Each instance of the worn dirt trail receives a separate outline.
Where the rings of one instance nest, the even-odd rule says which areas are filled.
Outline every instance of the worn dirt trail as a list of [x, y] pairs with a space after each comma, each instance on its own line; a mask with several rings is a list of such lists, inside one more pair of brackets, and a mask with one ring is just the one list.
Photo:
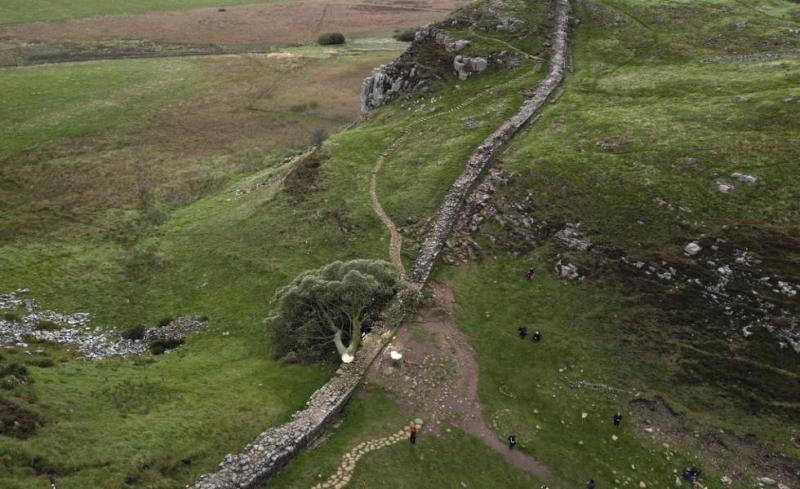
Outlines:
[[[480, 99], [488, 96], [500, 89], [518, 80], [520, 77], [512, 77], [511, 79], [503, 83], [488, 88], [482, 91], [445, 111], [440, 112], [424, 117], [418, 118], [402, 129], [401, 133], [379, 156], [376, 160], [372, 171], [369, 186], [369, 192], [372, 208], [375, 213], [386, 227], [390, 234], [389, 254], [391, 262], [400, 276], [405, 280], [408, 274], [402, 261], [402, 236], [394, 222], [381, 205], [377, 190], [377, 181], [378, 175], [386, 159], [398, 151], [402, 145], [415, 128], [433, 119], [454, 113], [467, 107]], [[531, 70], [520, 76], [525, 76], [538, 70], [538, 65]]]
[[[379, 360], [374, 363], [368, 375], [369, 379], [379, 381], [411, 414], [426, 419], [427, 432], [438, 433], [443, 423], [454, 425], [483, 442], [506, 459], [509, 463], [542, 480], [548, 480], [550, 476], [547, 468], [529, 455], [519, 450], [510, 450], [486, 422], [479, 398], [479, 366], [473, 349], [466, 335], [460, 330], [455, 321], [455, 305], [452, 287], [434, 282], [431, 286], [437, 307], [430, 307], [421, 312], [415, 323], [401, 329]], [[395, 363], [388, 355], [393, 349], [403, 353], [402, 363]]]
[[389, 231], [390, 235], [389, 253], [391, 262], [402, 279], [406, 280], [407, 275], [406, 270], [402, 261], [401, 251], [402, 245], [402, 237], [395, 224], [383, 208], [379, 200], [377, 193], [377, 176], [386, 158], [395, 152], [409, 134], [409, 130], [404, 130], [402, 135], [398, 138], [377, 158], [371, 175], [369, 187], [369, 193], [373, 210]]

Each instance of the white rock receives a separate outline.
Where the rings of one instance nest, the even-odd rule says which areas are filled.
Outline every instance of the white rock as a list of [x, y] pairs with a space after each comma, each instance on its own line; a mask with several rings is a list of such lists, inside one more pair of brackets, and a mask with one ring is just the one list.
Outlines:
[[750, 185], [754, 185], [758, 181], [757, 177], [749, 175], [736, 172], [731, 174], [731, 177], [743, 183]]
[[685, 254], [689, 256], [693, 256], [700, 252], [703, 248], [696, 242], [691, 242], [686, 245], [686, 246], [684, 250]]

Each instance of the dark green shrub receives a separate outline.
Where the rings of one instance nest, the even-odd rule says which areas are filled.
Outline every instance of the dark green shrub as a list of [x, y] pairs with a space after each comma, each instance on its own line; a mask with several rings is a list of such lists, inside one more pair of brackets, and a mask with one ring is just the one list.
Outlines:
[[413, 29], [408, 29], [399, 32], [394, 35], [395, 39], [402, 42], [411, 42], [415, 39], [415, 35], [416, 31]]
[[313, 128], [310, 134], [310, 141], [313, 146], [317, 147], [321, 146], [328, 137], [327, 131], [323, 128]]
[[41, 320], [37, 322], [35, 329], [39, 330], [52, 331], [56, 331], [61, 329], [62, 327], [61, 325], [53, 321], [47, 320]]
[[19, 321], [20, 319], [20, 315], [15, 312], [9, 311], [7, 311], [3, 313], [3, 319], [7, 321]]
[[12, 389], [19, 385], [31, 383], [32, 380], [29, 376], [28, 370], [24, 365], [16, 363], [12, 363], [0, 369], [0, 387], [7, 390]]
[[164, 317], [157, 322], [157, 327], [164, 327], [170, 324], [175, 318], [173, 317]]
[[43, 358], [41, 359], [36, 359], [28, 361], [30, 365], [41, 368], [50, 368], [55, 366], [55, 362], [49, 358]]
[[169, 350], [175, 349], [184, 343], [184, 340], [180, 339], [162, 339], [160, 340], [155, 340], [150, 343], [150, 350], [153, 355], [159, 355]]
[[143, 325], [137, 325], [126, 330], [121, 333], [121, 335], [124, 339], [133, 340], [139, 340], [143, 339], [147, 328]]
[[323, 34], [318, 38], [318, 43], [321, 45], [339, 45], [345, 43], [345, 37], [342, 33], [336, 32]]

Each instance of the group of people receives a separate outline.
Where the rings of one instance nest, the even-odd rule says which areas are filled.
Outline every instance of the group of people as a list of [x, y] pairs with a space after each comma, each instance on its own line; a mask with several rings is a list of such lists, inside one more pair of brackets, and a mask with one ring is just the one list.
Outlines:
[[[522, 339], [526, 339], [529, 331], [527, 326], [520, 326], [518, 329], [518, 336]], [[535, 330], [531, 335], [531, 339], [533, 342], [537, 342], [541, 341], [542, 336], [539, 330]]]
[[[512, 433], [507, 437], [508, 447], [510, 450], [515, 448], [518, 443], [516, 435]], [[620, 412], [616, 412], [612, 418], [612, 422], [615, 427], [620, 427], [623, 417], [623, 416]], [[587, 484], [586, 489], [596, 489], [596, 484], [594, 479], [590, 479]], [[699, 477], [699, 470], [693, 468], [690, 470], [697, 471], [694, 475]], [[686, 476], [688, 469], [684, 473], [684, 477], [689, 478]], [[696, 479], [696, 477], [694, 479], [690, 479], [693, 483]]]

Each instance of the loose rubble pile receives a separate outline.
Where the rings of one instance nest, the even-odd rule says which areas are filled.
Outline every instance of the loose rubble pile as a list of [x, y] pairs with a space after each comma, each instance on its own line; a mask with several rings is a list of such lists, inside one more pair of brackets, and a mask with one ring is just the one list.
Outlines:
[[[123, 358], [142, 355], [149, 353], [148, 342], [160, 340], [177, 340], [201, 329], [205, 322], [196, 316], [187, 316], [176, 318], [166, 326], [147, 328], [141, 341], [123, 338], [117, 331], [107, 331], [104, 327], [90, 325], [89, 313], [64, 314], [48, 310], [40, 310], [36, 300], [24, 298], [29, 290], [21, 289], [14, 292], [0, 295], [0, 310], [18, 310], [24, 307], [25, 313], [18, 318], [8, 318], [0, 319], [0, 345], [11, 347], [28, 348], [28, 341], [47, 341], [64, 345], [76, 346], [81, 357], [88, 360], [100, 360], [113, 357]], [[47, 329], [42, 328], [42, 324], [47, 324]]]

